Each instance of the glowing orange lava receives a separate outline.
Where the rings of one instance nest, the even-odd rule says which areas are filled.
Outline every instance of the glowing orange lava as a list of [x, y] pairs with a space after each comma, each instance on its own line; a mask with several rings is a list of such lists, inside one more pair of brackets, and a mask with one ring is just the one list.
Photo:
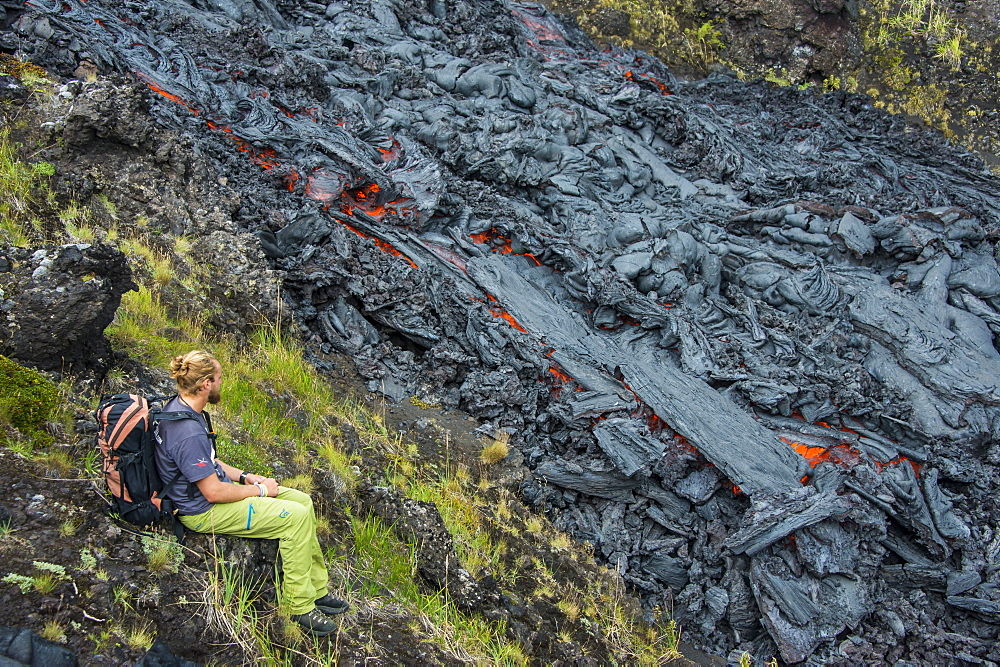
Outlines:
[[[401, 216], [411, 213], [410, 209], [397, 206], [406, 202], [401, 200], [377, 206], [374, 201], [381, 188], [376, 184], [370, 184], [357, 189], [334, 192], [318, 181], [323, 179], [336, 180], [333, 174], [317, 171], [307, 179], [305, 195], [328, 206], [333, 203], [333, 199], [342, 195], [346, 200], [341, 207], [342, 212], [352, 216], [355, 206], [374, 219], [382, 219], [388, 212]], [[274, 149], [257, 149], [247, 141], [234, 134], [230, 126], [205, 120], [209, 129], [221, 132], [236, 144], [237, 150], [247, 155], [251, 161], [267, 171], [283, 166]], [[152, 78], [142, 72], [136, 71], [137, 76], [141, 79], [155, 92], [187, 108], [197, 117], [200, 113], [192, 104], [160, 87]], [[418, 268], [412, 260], [383, 240], [369, 236], [350, 226], [345, 224], [348, 229], [365, 238], [371, 238], [376, 246], [389, 253], [403, 258], [413, 267]], [[284, 178], [289, 191], [293, 191], [300, 177], [296, 170], [290, 170]], [[255, 91], [251, 96], [267, 97], [267, 91]], [[288, 109], [276, 104], [288, 117], [295, 117]], [[393, 152], [400, 146], [393, 140]]]
[[499, 308], [489, 308], [490, 313], [495, 317], [503, 319], [516, 329], [527, 334], [527, 330], [520, 325], [507, 311]]
[[200, 114], [195, 107], [178, 96], [170, 93], [158, 85], [148, 76], [141, 72], [136, 71], [137, 76], [145, 82], [150, 89], [159, 94], [189, 109], [196, 117]]
[[573, 378], [565, 374], [555, 367], [551, 366], [548, 370], [553, 375], [562, 383], [566, 383], [570, 382]]
[[916, 477], [919, 478], [921, 474], [922, 466], [919, 464], [903, 456], [900, 456], [884, 463], [882, 462], [874, 461], [875, 466], [878, 471], [881, 472], [887, 468], [899, 465], [902, 463], [909, 463], [913, 470]]
[[372, 240], [374, 244], [382, 250], [392, 255], [400, 257], [409, 263], [414, 269], [419, 267], [408, 257], [399, 251], [390, 244], [378, 238], [367, 235], [354, 227], [346, 223], [341, 223], [348, 229], [363, 238]]
[[625, 78], [636, 83], [648, 82], [655, 86], [665, 95], [669, 95], [673, 94], [671, 90], [668, 89], [666, 85], [654, 77], [650, 75], [642, 73], [636, 73], [630, 70], [625, 72]]
[[390, 214], [403, 218], [407, 217], [412, 214], [412, 209], [401, 205], [408, 202], [404, 199], [396, 200], [382, 204], [375, 203], [380, 187], [373, 183], [354, 189], [344, 190], [342, 197], [341, 212], [352, 216], [355, 208], [360, 210], [370, 217], [379, 220]]
[[820, 462], [827, 461], [847, 466], [854, 466], [861, 462], [861, 454], [846, 445], [839, 445], [830, 448], [814, 447], [799, 443], [784, 437], [779, 438], [788, 444], [807, 461], [810, 467], [816, 467]]
[[552, 28], [530, 18], [515, 9], [513, 12], [521, 21], [525, 25], [534, 32], [536, 37], [540, 40], [557, 41], [564, 41], [563, 36], [552, 29]]
[[398, 157], [400, 152], [401, 146], [397, 140], [393, 139], [392, 142], [392, 146], [390, 149], [376, 148], [382, 155], [383, 162], [388, 162]]
[[512, 254], [527, 258], [534, 262], [537, 266], [541, 266], [541, 262], [531, 253], [514, 253], [511, 244], [511, 239], [500, 234], [495, 229], [491, 229], [488, 233], [474, 234], [469, 235], [475, 244], [490, 244], [494, 250], [503, 254]]
[[[811, 468], [823, 461], [829, 461], [841, 465], [852, 467], [860, 463], [863, 457], [861, 453], [845, 444], [835, 446], [830, 448], [818, 447], [811, 447], [784, 437], [780, 438], [806, 459]], [[903, 456], [884, 462], [880, 462], [868, 456], [868, 458], [879, 472], [882, 472], [885, 468], [907, 462], [911, 465], [915, 473], [919, 477], [921, 469], [920, 465]], [[818, 421], [813, 424], [822, 427], [856, 434], [857, 432], [845, 426], [838, 428], [826, 422]], [[801, 420], [805, 421], [803, 416], [796, 412], [792, 416]], [[803, 478], [803, 483], [807, 480], [808, 476]]]
[[691, 453], [695, 454], [699, 453], [697, 449], [683, 436], [677, 433], [673, 438], [673, 444], [677, 447], [685, 450]]

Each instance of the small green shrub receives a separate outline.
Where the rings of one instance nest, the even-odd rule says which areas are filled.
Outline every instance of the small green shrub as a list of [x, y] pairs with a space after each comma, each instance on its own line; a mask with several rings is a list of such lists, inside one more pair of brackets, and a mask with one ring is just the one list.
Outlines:
[[36, 371], [18, 365], [0, 354], [0, 421], [4, 421], [34, 440], [38, 441], [51, 442], [52, 437], [43, 433], [42, 428], [58, 403], [59, 393], [56, 385]]
[[91, 572], [97, 570], [97, 560], [93, 553], [87, 548], [85, 547], [81, 549], [80, 558], [81, 564], [80, 569], [85, 572]]
[[56, 577], [62, 579], [68, 578], [68, 577], [65, 567], [61, 565], [44, 561], [33, 561], [33, 565], [37, 570], [51, 573]]
[[702, 65], [709, 64], [718, 60], [719, 52], [726, 48], [721, 38], [722, 34], [718, 27], [720, 20], [710, 19], [692, 28], [688, 28], [683, 31], [685, 45], [689, 51], [693, 61]]
[[70, 579], [64, 567], [60, 565], [43, 561], [32, 561], [37, 574], [32, 577], [11, 573], [5, 575], [1, 581], [5, 583], [13, 583], [18, 586], [22, 594], [27, 594], [33, 589], [43, 594], [51, 593], [61, 581]]
[[16, 573], [8, 573], [0, 581], [7, 583], [12, 583], [18, 586], [22, 594], [26, 595], [31, 591], [34, 586], [35, 581], [34, 578]]

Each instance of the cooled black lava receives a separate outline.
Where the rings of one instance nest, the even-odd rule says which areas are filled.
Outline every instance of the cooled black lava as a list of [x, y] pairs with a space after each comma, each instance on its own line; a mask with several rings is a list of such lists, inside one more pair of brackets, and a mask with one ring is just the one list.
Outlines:
[[659, 63], [637, 52], [597, 50], [578, 32], [531, 3], [260, 0], [33, 1], [0, 3], [26, 57], [69, 74], [85, 59], [148, 85], [152, 114], [218, 160], [220, 173], [244, 198], [240, 221], [286, 275], [285, 288], [306, 334], [322, 347], [352, 355], [372, 391], [463, 409], [483, 419], [485, 432], [507, 429], [537, 475], [524, 494], [551, 509], [559, 524], [587, 541], [654, 605], [672, 607], [688, 639], [710, 651], [748, 650], [788, 661], [920, 660], [925, 643], [952, 642], [957, 653], [998, 661], [993, 642], [1000, 619], [1000, 533], [996, 506], [1000, 397], [1000, 281], [995, 248], [1000, 201], [998, 182], [977, 160], [870, 108], [861, 97], [771, 88], [718, 76], [692, 83], [676, 81]]

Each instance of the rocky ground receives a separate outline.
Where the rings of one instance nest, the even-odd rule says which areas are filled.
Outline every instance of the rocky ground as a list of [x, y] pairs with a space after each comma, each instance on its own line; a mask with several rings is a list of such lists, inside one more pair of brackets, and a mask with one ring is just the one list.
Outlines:
[[[73, 656], [85, 665], [132, 664], [144, 658], [150, 637], [163, 645], [154, 650], [199, 663], [246, 664], [255, 658], [245, 653], [213, 612], [209, 576], [217, 547], [263, 582], [263, 599], [273, 601], [273, 582], [270, 574], [276, 552], [273, 541], [221, 540], [217, 544], [200, 535], [190, 535], [166, 565], [151, 567], [147, 554], [170, 536], [164, 532], [139, 531], [106, 515], [104, 491], [93, 477], [47, 469], [7, 450], [0, 450], [0, 469], [10, 482], [2, 507], [12, 528], [0, 541], [4, 572], [53, 574], [54, 586], [43, 592], [6, 583], [0, 589], [0, 627], [31, 629], [56, 641], [53, 645], [36, 640], [35, 664], [72, 664]], [[501, 521], [493, 516], [498, 533], [522, 533], [496, 569], [523, 570], [516, 586], [482, 612], [505, 617], [539, 661], [597, 665], [611, 660], [613, 654], [583, 623], [568, 642], [558, 634], [568, 625], [565, 615], [549, 601], [533, 598], [538, 583], [524, 564], [541, 557], [565, 585], [586, 586], [588, 579], [608, 574], [579, 554], [553, 549], [546, 537], [526, 529], [530, 512], [517, 502], [517, 513]], [[455, 655], [411, 630], [413, 620], [393, 609], [390, 590], [382, 599], [362, 599], [363, 581], [339, 582], [338, 592], [353, 603], [353, 610], [342, 617], [340, 631], [315, 645], [301, 637], [292, 644], [298, 651], [333, 651], [341, 664], [461, 664]], [[445, 429], [451, 460], [471, 462], [481, 448], [469, 422], [456, 414], [430, 416], [424, 408], [399, 406], [391, 412], [421, 445], [422, 465], [432, 466], [443, 462]], [[343, 552], [350, 539], [347, 512], [362, 513], [375, 502], [372, 489], [355, 495], [325, 488], [317, 477], [318, 501], [333, 529], [324, 539], [324, 546]], [[500, 484], [490, 492], [494, 504], [502, 494], [507, 499], [526, 470], [512, 462], [494, 470]], [[67, 447], [80, 459], [92, 442], [86, 434]], [[444, 561], [447, 551], [425, 553], [429, 567]], [[80, 414], [81, 431], [93, 428], [88, 416]], [[377, 470], [379, 463], [366, 461], [365, 469]], [[281, 635], [280, 620], [274, 617], [275, 633]], [[429, 530], [426, 518], [415, 530]]]
[[[11, 526], [0, 539], [3, 571], [51, 576], [53, 585], [43, 591], [6, 582], [0, 588], [0, 627], [31, 630], [53, 641], [34, 638], [34, 662], [8, 647], [0, 635], [0, 651], [27, 664], [136, 664], [189, 664], [182, 661], [218, 664], [249, 664], [257, 658], [238, 643], [216, 612], [211, 575], [219, 549], [261, 584], [261, 614], [271, 613], [274, 635], [288, 637], [274, 611], [273, 570], [275, 543], [266, 541], [211, 539], [191, 533], [183, 548], [171, 548], [168, 562], [154, 566], [148, 555], [171, 537], [167, 531], [141, 531], [106, 514], [106, 495], [97, 477], [84, 471], [51, 468], [0, 448], [0, 468], [9, 485], [0, 510]], [[485, 618], [506, 619], [513, 634], [537, 663], [606, 664], [617, 657], [600, 630], [581, 619], [571, 620], [550, 600], [536, 594], [540, 581], [535, 563], [556, 574], [558, 585], [585, 589], [592, 580], [613, 575], [595, 564], [583, 548], [553, 548], [549, 529], [536, 530], [532, 512], [515, 499], [518, 484], [529, 474], [514, 456], [485, 473], [496, 483], [482, 493], [483, 506], [495, 508], [485, 520], [510, 547], [493, 571], [516, 573], [514, 586], [501, 592], [476, 585], [474, 606]], [[293, 651], [333, 655], [340, 664], [463, 664], [457, 655], [414, 629], [419, 620], [404, 613], [393, 602], [392, 590], [372, 598], [362, 593], [370, 584], [357, 578], [334, 581], [339, 594], [350, 600], [354, 608], [342, 617], [339, 632], [318, 642], [297, 636], [289, 638]], [[332, 529], [323, 538], [324, 547], [350, 562], [350, 515], [376, 514], [391, 522], [409, 522], [410, 537], [422, 545], [419, 567], [447, 582], [446, 564], [454, 555], [447, 532], [432, 505], [430, 511], [363, 481], [356, 494], [316, 473], [314, 497]], [[418, 445], [420, 466], [429, 469], [449, 463], [477, 468], [482, 441], [474, 432], [475, 421], [456, 413], [405, 403], [386, 409], [387, 420]], [[77, 411], [78, 434], [59, 433], [56, 447], [65, 449], [75, 461], [82, 461], [91, 447], [95, 424], [88, 413]], [[169, 389], [169, 381], [161, 371], [129, 363], [127, 379], [151, 394]], [[366, 450], [361, 468], [374, 480], [387, 463]], [[360, 390], [360, 384], [342, 376], [344, 391]], [[346, 424], [341, 424], [348, 448], [357, 443]], [[147, 656], [147, 646], [153, 638], [158, 643]], [[500, 517], [501, 504], [513, 511]], [[339, 360], [338, 368], [348, 368], [347, 360]], [[155, 386], [143, 385], [151, 377]]]
[[[95, 468], [85, 466], [97, 426], [89, 410], [98, 394], [126, 389], [156, 394], [173, 388], [164, 371], [110, 351], [97, 332], [89, 333], [86, 346], [67, 344], [61, 356], [36, 343], [44, 335], [59, 345], [58, 330], [68, 334], [84, 325], [71, 319], [74, 310], [93, 315], [86, 326], [101, 326], [103, 313], [130, 284], [127, 274], [112, 278], [75, 251], [67, 262], [53, 259], [75, 247], [39, 245], [29, 250], [0, 249], [9, 317], [4, 328], [4, 350], [23, 363], [46, 369], [52, 378], [76, 378], [72, 428], [52, 426], [55, 442], [47, 464], [0, 447], [0, 467], [5, 484], [0, 517], [8, 527], [0, 536], [2, 571], [23, 576], [0, 584], [0, 631], [0, 652], [23, 664], [248, 664], [257, 660], [218, 613], [211, 576], [219, 549], [260, 584], [259, 610], [291, 655], [328, 655], [341, 664], [461, 664], [468, 659], [421, 630], [421, 620], [394, 604], [392, 590], [371, 597], [369, 583], [345, 574], [335, 581], [336, 590], [353, 604], [336, 633], [322, 642], [286, 633], [273, 607], [274, 543], [247, 540], [215, 541], [193, 534], [182, 548], [171, 547], [164, 562], [151, 563], [150, 554], [169, 540], [167, 533], [140, 531], [106, 514], [107, 501]], [[165, 239], [184, 232], [203, 261], [225, 266], [195, 294], [177, 282], [163, 285], [163, 297], [177, 309], [203, 309], [207, 328], [239, 336], [263, 315], [282, 322], [278, 276], [261, 268], [254, 245], [234, 231], [227, 218], [239, 202], [179, 139], [154, 127], [144, 113], [146, 92], [138, 85], [104, 80], [66, 84], [39, 98], [11, 83], [6, 118], [15, 140], [55, 167], [54, 199], [37, 204], [41, 228], [57, 239], [62, 225], [57, 213], [76, 202], [94, 206], [99, 235], [129, 234], [149, 224]], [[417, 575], [423, 585], [465, 596], [463, 606], [487, 620], [507, 622], [508, 634], [535, 664], [606, 664], [624, 659], [601, 624], [560, 610], [552, 593], [539, 593], [543, 571], [554, 573], [556, 589], [582, 588], [606, 580], [638, 623], [643, 613], [612, 572], [598, 566], [582, 545], [553, 545], [551, 525], [517, 500], [519, 485], [529, 474], [514, 455], [488, 470], [477, 461], [483, 445], [472, 418], [409, 402], [390, 406], [369, 404], [416, 446], [420, 468], [462, 465], [486, 478], [478, 495], [485, 526], [509, 545], [494, 569], [515, 583], [501, 591], [487, 577], [475, 582], [456, 581], [453, 546], [436, 510], [378, 486], [388, 462], [360, 444], [349, 425], [341, 423], [345, 448], [359, 452], [363, 478], [356, 489], [347, 489], [314, 471], [314, 496], [331, 529], [322, 538], [325, 548], [351, 573], [350, 516], [376, 515], [406, 528], [401, 537], [421, 544]], [[366, 395], [348, 359], [314, 356], [341, 391]], [[49, 288], [22, 289], [29, 277]], [[93, 308], [65, 308], [65, 302], [81, 304], [88, 298]], [[39, 329], [40, 313], [49, 317], [51, 329]], [[104, 262], [109, 273], [121, 268], [118, 260]]]

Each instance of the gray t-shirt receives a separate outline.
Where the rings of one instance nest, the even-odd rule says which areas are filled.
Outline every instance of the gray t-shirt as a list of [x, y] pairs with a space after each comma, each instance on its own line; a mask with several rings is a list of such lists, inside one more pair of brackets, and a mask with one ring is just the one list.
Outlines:
[[166, 486], [163, 494], [172, 500], [181, 515], [201, 514], [213, 506], [197, 488], [196, 483], [214, 473], [224, 482], [231, 482], [221, 467], [215, 460], [216, 456], [212, 440], [208, 437], [209, 429], [204, 416], [174, 398], [163, 407], [164, 412], [189, 411], [196, 418], [156, 422], [154, 432], [157, 442], [155, 449], [157, 464], [160, 476]]

